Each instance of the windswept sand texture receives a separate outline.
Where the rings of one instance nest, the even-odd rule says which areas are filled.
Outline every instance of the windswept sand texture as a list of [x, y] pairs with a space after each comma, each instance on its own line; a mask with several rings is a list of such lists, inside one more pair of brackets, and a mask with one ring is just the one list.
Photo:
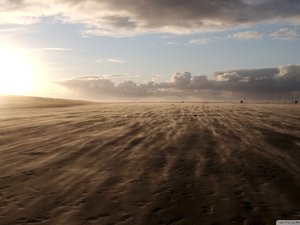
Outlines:
[[28, 98], [20, 98], [14, 101], [2, 96], [0, 107], [0, 225], [30, 224], [35, 225], [55, 224], [60, 225], [120, 224], [137, 225], [141, 224], [166, 225], [208, 225], [275, 224], [276, 219], [300, 219], [300, 105], [227, 104], [173, 103], [105, 104], [89, 104], [82, 102], [74, 102]]

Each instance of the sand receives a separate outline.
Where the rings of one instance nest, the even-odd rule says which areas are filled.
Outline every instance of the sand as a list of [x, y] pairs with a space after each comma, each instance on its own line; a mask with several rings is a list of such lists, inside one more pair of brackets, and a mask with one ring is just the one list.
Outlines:
[[19, 97], [1, 97], [0, 112], [0, 225], [26, 224], [43, 225], [50, 224], [85, 225], [134, 224], [183, 225], [254, 224], [259, 225], [270, 224], [274, 225], [277, 219], [300, 219], [300, 110], [299, 105], [253, 104], [173, 103], [131, 103], [99, 104], [76, 101], [68, 101]]

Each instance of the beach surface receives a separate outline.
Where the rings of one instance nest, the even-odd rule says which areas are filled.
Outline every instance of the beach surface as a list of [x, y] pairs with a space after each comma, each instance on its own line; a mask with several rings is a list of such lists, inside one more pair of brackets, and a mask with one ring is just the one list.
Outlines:
[[39, 225], [65, 224], [74, 225], [137, 225], [141, 224], [158, 225], [275, 225], [277, 219], [300, 219], [300, 105], [284, 104], [175, 103], [93, 103], [53, 99], [1, 96], [0, 101], [0, 225], [26, 224]]

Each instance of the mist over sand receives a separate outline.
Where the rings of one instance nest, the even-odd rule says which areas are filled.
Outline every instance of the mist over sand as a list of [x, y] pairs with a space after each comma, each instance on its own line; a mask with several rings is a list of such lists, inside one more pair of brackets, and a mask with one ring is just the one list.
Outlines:
[[34, 225], [59, 224], [82, 225], [134, 224], [199, 225], [226, 224], [230, 225], [251, 224], [275, 224], [277, 219], [300, 219], [300, 111], [298, 105], [286, 104], [270, 104], [156, 103], [122, 103], [106, 104], [23, 97], [2, 97], [0, 107], [0, 225], [30, 224]]

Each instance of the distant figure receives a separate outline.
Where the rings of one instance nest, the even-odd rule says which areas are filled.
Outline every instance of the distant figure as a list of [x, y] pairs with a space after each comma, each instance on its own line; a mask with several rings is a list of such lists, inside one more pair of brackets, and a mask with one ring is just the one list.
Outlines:
[[240, 104], [243, 104], [243, 100], [242, 101], [241, 99]]
[[298, 104], [298, 101], [296, 100], [295, 99], [294, 104]]

